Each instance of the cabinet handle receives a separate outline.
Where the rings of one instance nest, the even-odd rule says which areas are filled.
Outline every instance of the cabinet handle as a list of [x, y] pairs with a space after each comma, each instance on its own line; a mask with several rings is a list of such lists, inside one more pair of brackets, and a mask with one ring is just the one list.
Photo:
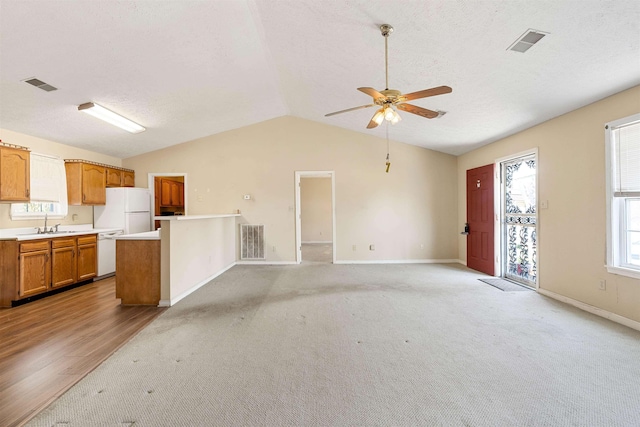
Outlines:
[[72, 258], [75, 257], [75, 249], [72, 249]]
[[27, 189], [26, 192], [26, 197], [30, 197], [30, 189]]
[[86, 194], [83, 194], [83, 202], [86, 201]]

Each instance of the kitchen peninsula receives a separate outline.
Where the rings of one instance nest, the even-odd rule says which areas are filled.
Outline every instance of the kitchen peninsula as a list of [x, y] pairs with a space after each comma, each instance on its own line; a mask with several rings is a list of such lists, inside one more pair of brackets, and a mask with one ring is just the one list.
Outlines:
[[[119, 298], [123, 298], [123, 304], [156, 304], [159, 295], [158, 306], [169, 306], [173, 305], [234, 265], [236, 260], [236, 218], [241, 214], [220, 214], [216, 215], [159, 216], [153, 219], [161, 221], [161, 227], [158, 231], [121, 236], [117, 238], [116, 271], [116, 286]], [[141, 280], [131, 280], [134, 276], [130, 273], [134, 271]]]

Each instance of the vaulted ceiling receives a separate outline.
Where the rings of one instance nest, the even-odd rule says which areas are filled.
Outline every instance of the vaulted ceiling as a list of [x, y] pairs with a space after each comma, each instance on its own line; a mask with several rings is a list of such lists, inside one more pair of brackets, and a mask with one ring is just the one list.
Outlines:
[[[457, 155], [482, 146], [640, 83], [640, 3], [636, 0], [535, 0], [433, 1], [345, 0], [251, 0], [172, 1], [0, 0], [0, 127], [121, 158], [125, 158], [285, 115], [295, 116], [385, 138], [386, 125], [365, 129], [376, 109], [367, 108], [326, 118], [326, 113], [371, 103], [371, 98], [355, 89], [364, 86], [385, 90], [384, 38], [380, 35], [379, 24], [389, 23], [396, 29], [389, 39], [389, 87], [406, 93], [442, 85], [453, 87], [453, 93], [412, 101], [415, 105], [448, 113], [440, 118], [427, 119], [401, 111], [402, 121], [388, 128], [390, 139]], [[77, 106], [92, 100], [145, 126], [148, 131], [133, 135], [78, 112]], [[530, 28], [548, 34], [524, 54], [508, 50], [510, 45]], [[59, 89], [49, 93], [23, 82], [33, 76]]]

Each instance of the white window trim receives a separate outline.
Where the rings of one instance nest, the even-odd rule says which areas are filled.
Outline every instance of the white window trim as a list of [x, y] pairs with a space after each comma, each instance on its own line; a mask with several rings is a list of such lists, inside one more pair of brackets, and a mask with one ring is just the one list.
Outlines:
[[621, 224], [625, 222], [623, 216], [624, 210], [621, 206], [624, 199], [614, 197], [613, 185], [615, 169], [613, 163], [613, 131], [622, 126], [631, 124], [635, 122], [640, 122], [640, 113], [607, 123], [605, 127], [605, 150], [606, 172], [606, 268], [609, 273], [640, 279], [640, 268], [627, 266], [620, 261], [622, 251], [627, 251], [624, 247], [624, 239], [621, 235], [620, 230]]
[[[18, 206], [25, 204], [23, 203], [12, 203], [11, 206], [11, 213], [10, 211], [11, 220], [30, 220], [45, 219], [45, 213], [39, 212], [17, 212]], [[61, 206], [62, 212], [57, 214], [51, 213], [47, 213], [46, 215], [48, 219], [64, 219], [68, 214], [68, 206]], [[40, 202], [43, 203], [53, 203], [51, 202]], [[33, 203], [39, 203], [38, 201]]]

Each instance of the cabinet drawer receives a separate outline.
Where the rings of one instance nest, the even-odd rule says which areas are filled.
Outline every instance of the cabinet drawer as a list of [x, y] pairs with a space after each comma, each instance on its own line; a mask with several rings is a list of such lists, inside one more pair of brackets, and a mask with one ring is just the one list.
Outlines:
[[56, 238], [52, 239], [52, 248], [58, 248], [71, 246], [75, 246], [75, 238], [71, 237], [67, 238]]
[[49, 240], [40, 240], [38, 241], [34, 241], [22, 243], [20, 245], [20, 251], [21, 253], [37, 251], [42, 250], [48, 250], [49, 248]]
[[81, 236], [77, 238], [78, 240], [78, 245], [81, 245], [95, 243], [97, 242], [97, 236], [95, 235], [90, 235], [86, 236]]

